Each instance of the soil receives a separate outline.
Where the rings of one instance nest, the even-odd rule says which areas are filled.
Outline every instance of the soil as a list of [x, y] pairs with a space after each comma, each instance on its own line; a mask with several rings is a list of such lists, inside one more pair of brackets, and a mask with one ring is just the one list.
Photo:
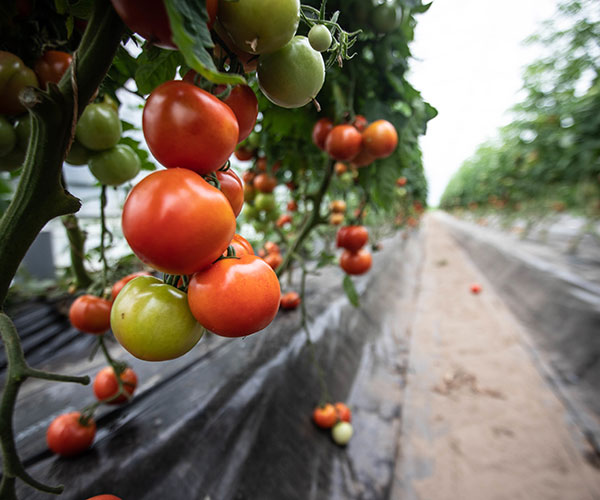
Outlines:
[[[396, 479], [391, 498], [406, 500], [592, 500], [600, 498], [600, 470], [595, 452], [591, 449], [580, 431], [572, 422], [566, 409], [538, 371], [527, 347], [529, 334], [508, 309], [485, 278], [450, 235], [440, 220], [434, 214], [425, 218], [423, 232], [425, 253], [413, 318], [408, 376], [403, 407], [403, 426], [400, 440], [402, 455], [397, 464]], [[474, 295], [469, 288], [472, 283], [479, 283], [483, 290]]]

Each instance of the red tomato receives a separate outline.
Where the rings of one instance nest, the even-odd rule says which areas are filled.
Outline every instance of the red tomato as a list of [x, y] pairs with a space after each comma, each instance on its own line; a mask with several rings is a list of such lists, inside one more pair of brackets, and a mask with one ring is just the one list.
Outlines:
[[264, 262], [265, 262], [274, 270], [275, 270], [281, 265], [283, 261], [283, 256], [279, 253], [268, 253], [264, 258]]
[[397, 146], [398, 138], [395, 127], [389, 122], [385, 120], [377, 120], [367, 127], [362, 134], [364, 147], [367, 152], [376, 158], [384, 158], [390, 156]]
[[72, 304], [69, 311], [69, 318], [72, 326], [81, 331], [86, 333], [97, 334], [103, 333], [110, 328], [110, 315], [112, 303], [109, 301], [93, 295], [88, 294], [78, 297]]
[[333, 122], [328, 118], [322, 118], [316, 122], [313, 128], [312, 135], [312, 139], [316, 146], [321, 150], [325, 150], [325, 144], [328, 134], [332, 130], [333, 126]]
[[230, 203], [221, 191], [210, 185], [199, 175], [187, 169], [176, 168], [154, 172], [143, 179], [130, 191], [123, 208], [122, 221], [123, 233], [133, 251], [142, 261], [159, 270], [171, 274], [191, 274], [208, 266], [222, 254], [235, 234], [236, 222]]
[[266, 172], [267, 170], [267, 160], [265, 157], [261, 157], [257, 159], [256, 163], [256, 167], [258, 171], [262, 172]]
[[253, 186], [259, 191], [265, 193], [272, 193], [277, 185], [277, 181], [275, 177], [273, 177], [266, 173], [261, 173], [254, 178]]
[[48, 82], [58, 83], [71, 63], [72, 57], [69, 53], [53, 50], [48, 50], [34, 63], [34, 70], [39, 80], [41, 88], [46, 89]]
[[314, 409], [313, 414], [313, 420], [318, 427], [325, 428], [331, 428], [336, 424], [337, 420], [337, 414], [335, 408], [332, 404], [328, 403], [323, 406], [319, 406]]
[[341, 200], [333, 200], [330, 204], [330, 208], [333, 213], [340, 213], [342, 214], [346, 212], [346, 210], [347, 206], [345, 201]]
[[151, 274], [145, 271], [139, 271], [141, 272], [136, 272], [128, 275], [115, 282], [112, 288], [111, 293], [111, 300], [114, 301], [118, 294], [125, 285], [126, 284], [133, 279], [139, 276], [150, 276]]
[[188, 300], [191, 312], [199, 323], [214, 333], [226, 337], [238, 337], [255, 333], [269, 325], [278, 311], [281, 293], [278, 279], [273, 270], [261, 258], [251, 255], [243, 255], [238, 259], [221, 259], [206, 270], [193, 275], [188, 290]]
[[[230, 246], [233, 246], [236, 252], [236, 256], [239, 257], [242, 255], [254, 255], [254, 251], [251, 245], [245, 238], [240, 235], [236, 233], [230, 243]], [[224, 252], [225, 257], [228, 252]]]
[[280, 253], [280, 246], [275, 243], [271, 241], [267, 241], [264, 245], [265, 250], [270, 254], [273, 253]]
[[355, 252], [362, 248], [368, 242], [368, 230], [363, 226], [344, 226], [339, 229], [336, 238], [336, 244], [338, 248], [344, 248], [353, 252]]
[[87, 500], [121, 500], [121, 498], [115, 496], [110, 494], [101, 494], [103, 495], [99, 495], [85, 499]]
[[94, 439], [96, 430], [96, 425], [92, 417], [84, 421], [80, 412], [76, 411], [60, 415], [52, 421], [47, 430], [46, 437], [48, 446], [51, 451], [62, 456], [74, 456], [79, 454], [88, 449], [91, 445]]
[[278, 218], [276, 223], [277, 227], [282, 228], [284, 225], [292, 223], [292, 219], [291, 215], [287, 214], [283, 214]]
[[475, 284], [471, 284], [470, 289], [473, 294], [479, 294], [481, 291], [482, 289], [480, 284], [474, 283]]
[[[99, 401], [103, 401], [115, 396], [118, 392], [118, 381], [114, 370], [112, 366], [106, 366], [96, 376], [93, 383], [93, 390], [96, 397]], [[135, 371], [130, 368], [126, 368], [120, 375], [123, 385], [123, 389], [129, 396], [122, 394], [114, 400], [107, 402], [107, 404], [119, 404], [127, 401], [136, 389], [138, 380]]]
[[366, 249], [361, 249], [356, 252], [352, 252], [345, 249], [340, 258], [340, 266], [347, 274], [356, 275], [363, 274], [369, 270], [372, 264], [372, 256]]
[[407, 182], [407, 181], [406, 177], [401, 177], [397, 179], [396, 184], [400, 187], [405, 186]]
[[333, 158], [340, 161], [350, 161], [360, 153], [362, 146], [362, 138], [361, 133], [351, 125], [339, 125], [334, 127], [328, 135], [325, 142], [325, 151]]
[[239, 128], [235, 114], [228, 106], [211, 94], [191, 84], [181, 81], [168, 81], [155, 89], [146, 102], [143, 112], [143, 133], [150, 150], [157, 160], [167, 168], [182, 167], [204, 174], [214, 171], [223, 165], [232, 154], [238, 142]]
[[236, 173], [231, 169], [224, 171], [217, 171], [216, 175], [221, 187], [221, 190], [229, 202], [236, 218], [238, 216], [242, 209], [244, 201], [244, 194], [242, 181]]
[[352, 124], [356, 129], [360, 132], [364, 131], [368, 124], [368, 122], [366, 118], [362, 115], [356, 115]]
[[376, 158], [373, 156], [363, 147], [357, 156], [352, 159], [352, 164], [357, 167], [362, 167], [370, 165]]
[[214, 23], [216, 19], [218, 8], [218, 0], [206, 0], [206, 8], [208, 16], [208, 20], [207, 25], [209, 29], [212, 29]]
[[351, 411], [343, 402], [336, 402], [334, 406], [337, 414], [338, 420], [348, 422], [350, 423], [352, 418]]
[[116, 12], [121, 18], [128, 28], [137, 33], [150, 42], [160, 47], [167, 49], [178, 49], [172, 40], [172, 34], [168, 16], [164, 4], [164, 0], [149, 0], [142, 2], [131, 0], [111, 0]]
[[297, 211], [298, 207], [297, 202], [294, 200], [292, 200], [287, 203], [287, 210], [291, 212], [293, 212]]
[[346, 172], [348, 168], [346, 164], [342, 162], [336, 162], [334, 166], [335, 173], [338, 175], [341, 175]]
[[281, 308], [287, 310], [294, 310], [299, 306], [301, 302], [301, 298], [297, 292], [292, 291], [282, 295], [280, 303]]
[[[237, 118], [239, 129], [239, 135], [238, 142], [242, 141], [248, 137], [254, 128], [258, 113], [258, 101], [254, 92], [248, 85], [236, 85], [231, 91], [228, 97], [223, 100], [232, 110]], [[217, 86], [215, 93], [221, 93], [225, 88]]]
[[253, 159], [255, 155], [255, 150], [253, 149], [242, 146], [239, 146], [234, 152], [235, 157], [239, 160], [242, 161], [248, 161]]

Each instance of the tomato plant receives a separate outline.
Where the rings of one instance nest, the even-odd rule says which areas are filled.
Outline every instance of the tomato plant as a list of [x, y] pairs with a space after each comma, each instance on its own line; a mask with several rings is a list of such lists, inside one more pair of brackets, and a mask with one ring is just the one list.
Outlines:
[[[280, 297], [280, 288], [278, 278], [270, 267], [261, 258], [251, 255], [243, 255], [238, 259], [221, 259], [204, 271], [193, 274], [188, 290], [188, 298], [191, 311], [198, 322], [213, 333], [227, 337], [241, 337], [260, 331], [270, 324], [279, 309]], [[236, 315], [230, 314], [235, 310]]]
[[322, 56], [310, 46], [307, 38], [297, 35], [289, 43], [275, 52], [263, 55], [259, 59], [257, 73], [259, 86], [264, 95], [273, 103], [285, 108], [297, 108], [303, 106], [316, 98], [323, 85], [325, 78], [325, 68]]
[[0, 114], [11, 115], [15, 115], [26, 111], [19, 99], [19, 93], [25, 88], [29, 86], [38, 87], [38, 80], [33, 70], [27, 67], [19, 57], [9, 52], [0, 51]]
[[[209, 184], [200, 176], [191, 170], [175, 168], [155, 172], [144, 178], [130, 191], [123, 208], [122, 221], [123, 233], [134, 253], [144, 262], [158, 270], [172, 274], [190, 274], [208, 266], [224, 252], [235, 233], [236, 224], [235, 217], [228, 199], [217, 189]], [[156, 237], [159, 233], [165, 237]]]
[[354, 275], [358, 275], [363, 274], [369, 270], [372, 264], [372, 256], [366, 249], [361, 249], [355, 252], [345, 250], [340, 257], [340, 266], [347, 274]]
[[229, 2], [225, 0], [219, 0], [219, 19], [235, 44], [241, 50], [254, 54], [264, 54], [274, 52], [287, 44], [295, 34], [298, 27], [300, 16], [300, 0], [279, 0], [275, 2], [267, 0], [246, 0], [242, 2]]
[[138, 155], [134, 152], [132, 148], [124, 144], [118, 144], [112, 148], [98, 153], [91, 156], [88, 162], [89, 169], [97, 180], [98, 179], [102, 184], [113, 186], [120, 185], [135, 178], [141, 169], [141, 162]]
[[101, 151], [111, 148], [117, 144], [121, 136], [122, 130], [122, 126], [117, 112], [112, 106], [102, 103], [91, 103], [85, 109], [77, 124], [76, 131], [76, 138], [82, 145], [91, 150], [96, 151]]
[[134, 370], [128, 367], [118, 376], [122, 382], [124, 393], [115, 398], [119, 392], [119, 386], [114, 368], [110, 365], [100, 370], [96, 376], [93, 383], [93, 391], [97, 399], [101, 401], [106, 400], [108, 404], [119, 404], [127, 401], [134, 392], [137, 386], [138, 380], [137, 376]]
[[36, 61], [33, 68], [38, 78], [40, 86], [45, 89], [50, 82], [57, 84], [71, 63], [72, 57], [70, 53], [54, 50], [48, 50]]
[[316, 407], [313, 412], [313, 420], [315, 424], [319, 427], [324, 428], [331, 428], [336, 424], [337, 420], [337, 414], [335, 408], [331, 403], [324, 404], [326, 405]]
[[100, 297], [89, 294], [85, 294], [77, 298], [72, 304], [69, 310], [69, 319], [73, 327], [85, 333], [98, 334], [105, 332], [110, 328], [110, 320], [111, 302]]
[[84, 417], [80, 412], [76, 411], [60, 415], [51, 422], [47, 430], [46, 438], [49, 449], [54, 453], [67, 457], [74, 456], [80, 454], [89, 448], [93, 442], [96, 431], [96, 425], [94, 419]]
[[182, 356], [194, 347], [203, 335], [204, 329], [196, 321], [189, 308], [187, 294], [151, 276], [140, 276], [127, 283], [116, 298], [113, 304], [110, 321], [112, 330], [118, 342], [135, 357], [148, 361], [164, 361]]
[[232, 110], [215, 96], [189, 83], [181, 81], [169, 81], [156, 88], [149, 97], [144, 107], [142, 122], [144, 136], [151, 152], [161, 164], [168, 168], [180, 167], [192, 170], [202, 174], [206, 174], [216, 170], [224, 164], [233, 152], [238, 142], [239, 130], [238, 122]]

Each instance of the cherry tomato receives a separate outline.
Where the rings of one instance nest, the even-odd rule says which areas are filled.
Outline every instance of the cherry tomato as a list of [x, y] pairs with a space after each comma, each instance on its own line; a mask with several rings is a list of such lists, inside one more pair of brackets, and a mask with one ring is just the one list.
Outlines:
[[294, 310], [299, 306], [301, 302], [301, 298], [297, 292], [292, 291], [282, 295], [280, 303], [281, 308], [285, 310]]
[[91, 156], [88, 163], [89, 168], [94, 177], [99, 180], [102, 184], [113, 186], [117, 186], [122, 184], [135, 178], [140, 171], [141, 167], [141, 160], [132, 148], [125, 144], [117, 144], [116, 146], [107, 150], [98, 153]]
[[[276, 105], [286, 108], [297, 108], [303, 106], [316, 98], [323, 85], [325, 78], [325, 67], [322, 55], [311, 47], [306, 37], [297, 35], [289, 43], [275, 52], [260, 56], [257, 71], [259, 87], [265, 96]], [[231, 6], [234, 2], [227, 2]]]
[[388, 33], [396, 28], [398, 23], [398, 14], [395, 5], [385, 3], [376, 6], [373, 10], [371, 16], [371, 21], [376, 33]]
[[342, 200], [333, 200], [330, 204], [330, 208], [332, 212], [337, 213], [345, 213], [347, 208], [346, 202]]
[[242, 182], [238, 175], [231, 169], [226, 170], [228, 171], [217, 171], [216, 175], [221, 187], [222, 192], [228, 200], [232, 208], [235, 217], [238, 216], [242, 209], [244, 201], [244, 191]]
[[352, 417], [351, 412], [347, 405], [346, 405], [342, 402], [336, 402], [334, 406], [337, 414], [338, 420], [347, 422], [351, 422]]
[[130, 281], [139, 276], [150, 276], [151, 274], [145, 271], [140, 271], [128, 275], [122, 278], [113, 284], [111, 291], [111, 300], [115, 301], [114, 300], [125, 285]]
[[[245, 140], [250, 134], [254, 128], [258, 113], [258, 100], [253, 90], [248, 85], [236, 85], [231, 91], [228, 97], [222, 100], [233, 110], [238, 122], [239, 130], [238, 142]], [[219, 86], [215, 92], [219, 92]]]
[[76, 139], [85, 147], [94, 151], [99, 151], [111, 148], [117, 144], [120, 139], [122, 131], [122, 126], [117, 111], [110, 105], [103, 103], [91, 103], [86, 107], [77, 124], [76, 129]]
[[79, 297], [72, 303], [69, 312], [69, 318], [73, 327], [85, 333], [98, 334], [103, 333], [110, 328], [110, 317], [112, 302], [93, 295], [87, 294]]
[[127, 351], [137, 358], [148, 361], [164, 361], [182, 356], [194, 347], [203, 335], [204, 329], [196, 321], [190, 311], [186, 293], [151, 276], [139, 276], [126, 284], [114, 301], [111, 316], [111, 326], [116, 339]]
[[327, 50], [331, 45], [332, 40], [332, 36], [329, 30], [325, 25], [317, 24], [312, 26], [308, 34], [309, 43], [313, 49], [319, 52], [323, 52]]
[[251, 255], [243, 255], [238, 259], [221, 259], [206, 270], [193, 275], [188, 290], [188, 299], [191, 311], [199, 323], [214, 333], [226, 337], [238, 337], [255, 333], [269, 325], [278, 311], [281, 293], [278, 279], [273, 270], [258, 257]]
[[151, 43], [165, 49], [178, 49], [172, 39], [172, 34], [168, 15], [164, 4], [164, 0], [149, 0], [142, 2], [134, 0], [111, 0], [116, 12], [121, 18], [128, 28], [137, 33]]
[[316, 407], [313, 412], [313, 420], [318, 427], [325, 428], [331, 428], [336, 424], [337, 420], [337, 416], [335, 408], [331, 403], [324, 404], [326, 405]]
[[234, 152], [235, 157], [239, 160], [242, 161], [248, 161], [253, 159], [255, 155], [255, 150], [244, 146], [239, 146]]
[[232, 2], [225, 0], [219, 0], [219, 19], [231, 37], [236, 46], [242, 50], [254, 54], [264, 54], [274, 52], [287, 44], [295, 34], [298, 27], [300, 16], [300, 4], [299, 0], [247, 0], [240, 2]]
[[281, 228], [288, 224], [292, 224], [292, 219], [291, 215], [287, 214], [283, 214], [278, 218], [276, 223], [277, 227]]
[[16, 115], [25, 112], [26, 110], [19, 100], [19, 95], [22, 90], [29, 86], [38, 87], [38, 80], [33, 70], [27, 67], [19, 57], [9, 52], [0, 51], [0, 114], [9, 115]]
[[255, 198], [254, 205], [259, 211], [272, 212], [276, 207], [276, 201], [273, 194], [269, 193], [258, 193]]
[[[230, 243], [230, 246], [233, 246], [236, 252], [236, 256], [240, 257], [242, 255], [254, 255], [254, 250], [249, 242], [245, 238], [240, 235], [236, 233]], [[227, 252], [224, 252], [225, 256]]]
[[344, 220], [344, 214], [336, 213], [332, 213], [330, 216], [330, 223], [333, 225], [340, 225]]
[[71, 54], [62, 51], [52, 50], [48, 50], [34, 63], [34, 70], [39, 80], [40, 85], [42, 89], [47, 89], [47, 84], [51, 82], [57, 84], [70, 65], [72, 60]]
[[367, 166], [374, 162], [377, 159], [369, 153], [366, 148], [363, 147], [357, 156], [356, 156], [351, 160], [352, 164], [356, 167], [362, 167]]
[[113, 495], [109, 494], [101, 494], [103, 495], [99, 495], [85, 499], [87, 500], [122, 500], [122, 499]]
[[328, 118], [322, 118], [316, 122], [313, 128], [312, 135], [312, 139], [315, 145], [321, 150], [325, 150], [325, 142], [327, 137], [329, 133], [333, 127], [333, 122]]
[[481, 285], [480, 285], [476, 283], [470, 285], [470, 291], [474, 294], [479, 294], [481, 291]]
[[59, 415], [50, 424], [47, 430], [46, 437], [48, 447], [53, 452], [62, 456], [68, 457], [77, 455], [83, 452], [89, 448], [93, 442], [96, 431], [96, 426], [95, 421], [91, 418], [87, 419], [83, 419], [80, 412], [76, 411]]
[[78, 166], [87, 165], [93, 153], [92, 151], [86, 148], [74, 138], [71, 147], [65, 159], [67, 163], [73, 166]]
[[266, 173], [261, 173], [254, 178], [253, 186], [259, 191], [263, 193], [272, 193], [277, 185], [277, 181], [275, 177], [273, 177]]
[[14, 128], [8, 120], [4, 117], [0, 115], [0, 157], [4, 156], [11, 152], [15, 147], [17, 143], [17, 135]]
[[168, 81], [155, 89], [146, 102], [143, 112], [142, 123], [144, 136], [150, 150], [157, 160], [167, 168], [181, 167], [193, 170], [201, 174], [206, 174], [215, 170], [222, 166], [232, 154], [238, 142], [239, 127], [234, 113], [228, 106], [214, 96], [191, 84], [181, 81]]
[[291, 212], [294, 212], [298, 210], [298, 206], [296, 201], [294, 200], [292, 200], [287, 203], [287, 210]]
[[368, 241], [368, 230], [363, 226], [345, 226], [340, 228], [336, 237], [336, 244], [338, 248], [344, 248], [352, 252], [355, 252], [362, 248]]
[[350, 440], [353, 434], [353, 427], [349, 422], [341, 421], [336, 424], [332, 429], [332, 437], [335, 443], [341, 446], [346, 445]]
[[273, 270], [275, 270], [281, 265], [283, 261], [283, 256], [279, 253], [268, 253], [264, 258], [264, 262], [268, 264]]
[[407, 181], [407, 178], [405, 177], [401, 177], [397, 179], [396, 184], [401, 187], [406, 185]]
[[267, 253], [271, 254], [272, 253], [280, 253], [281, 251], [279, 245], [274, 242], [270, 241], [267, 241], [264, 245], [264, 247]]
[[[93, 383], [93, 391], [97, 399], [101, 401], [114, 397], [119, 391], [117, 378], [114, 370], [112, 366], [107, 366], [100, 370], [96, 376]], [[123, 383], [123, 391], [129, 395], [122, 394], [118, 397], [106, 403], [108, 404], [119, 404], [127, 401], [135, 391], [138, 381], [137, 376], [134, 370], [128, 367], [120, 374], [120, 378]]]
[[171, 274], [187, 275], [207, 267], [224, 252], [235, 233], [236, 221], [230, 203], [221, 191], [210, 185], [199, 175], [187, 169], [174, 168], [154, 172], [143, 179], [130, 191], [123, 208], [122, 221], [123, 233], [134, 253], [144, 262], [158, 270]]
[[367, 126], [368, 126], [368, 122], [366, 118], [362, 115], [356, 115], [352, 123], [353, 126], [360, 132], [364, 131]]
[[398, 138], [395, 127], [389, 122], [385, 120], [377, 120], [367, 127], [362, 134], [365, 151], [377, 158], [384, 158], [390, 156], [397, 146]]
[[348, 168], [346, 164], [342, 162], [336, 162], [334, 166], [334, 170], [336, 174], [340, 176], [345, 173], [347, 172]]
[[372, 256], [366, 249], [361, 249], [356, 252], [352, 252], [345, 249], [340, 258], [340, 266], [347, 274], [356, 275], [363, 274], [369, 270], [372, 264]]
[[325, 150], [331, 157], [339, 161], [347, 161], [351, 160], [360, 153], [362, 146], [362, 138], [361, 133], [357, 131], [355, 127], [346, 124], [344, 125], [338, 125], [332, 128], [325, 141]]

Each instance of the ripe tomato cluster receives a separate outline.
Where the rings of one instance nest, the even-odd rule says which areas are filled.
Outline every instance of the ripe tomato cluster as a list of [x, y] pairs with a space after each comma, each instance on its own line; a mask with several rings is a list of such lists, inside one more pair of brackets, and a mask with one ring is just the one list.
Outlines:
[[351, 423], [352, 417], [351, 411], [346, 404], [337, 401], [335, 404], [327, 403], [315, 408], [312, 415], [313, 422], [319, 427], [323, 429], [331, 429], [331, 436], [335, 443], [342, 446], [346, 445], [350, 440], [353, 434], [353, 428]]
[[368, 241], [368, 230], [363, 226], [357, 225], [355, 226], [344, 226], [339, 229], [336, 236], [336, 244], [338, 248], [343, 248], [344, 250], [340, 258], [340, 266], [347, 274], [356, 275], [364, 274], [371, 268], [372, 262], [372, 255], [367, 249], [363, 248]]

